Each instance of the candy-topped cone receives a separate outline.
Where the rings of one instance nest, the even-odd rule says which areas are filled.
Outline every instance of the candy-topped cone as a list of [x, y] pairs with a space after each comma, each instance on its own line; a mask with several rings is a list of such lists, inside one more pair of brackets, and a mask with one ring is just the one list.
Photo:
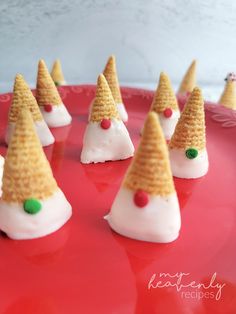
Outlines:
[[118, 111], [123, 122], [129, 121], [128, 120], [128, 115], [122, 99], [117, 73], [115, 56], [113, 55], [111, 56], [110, 56], [108, 60], [104, 70], [103, 73], [107, 81], [112, 93], [112, 95], [114, 99], [117, 106]]
[[42, 146], [47, 146], [55, 142], [55, 140], [53, 136], [43, 118], [36, 100], [31, 91], [29, 87], [25, 81], [22, 75], [16, 74], [13, 92], [13, 98], [11, 106], [9, 110], [8, 123], [8, 127], [7, 125], [5, 140], [8, 145], [14, 131], [15, 127], [18, 116], [23, 107], [27, 107], [31, 113], [33, 119], [37, 134], [41, 142]]
[[119, 191], [112, 206], [110, 213], [105, 217], [112, 229], [122, 235], [135, 239], [144, 241], [165, 243], [173, 241], [178, 237], [181, 223], [178, 199], [175, 190], [169, 162], [168, 150], [158, 118], [155, 112], [150, 112], [147, 117], [144, 127], [143, 134], [141, 141]]
[[179, 88], [178, 93], [182, 94], [186, 94], [191, 93], [196, 85], [196, 60], [193, 60], [193, 61], [189, 67], [185, 75], [184, 76]]
[[127, 130], [124, 124], [121, 120], [115, 103], [109, 87], [104, 75], [100, 74], [98, 78], [95, 99], [94, 99], [88, 124], [84, 135], [82, 152], [81, 155], [81, 163], [92, 163], [103, 162], [111, 160], [119, 160], [128, 158], [133, 156], [134, 148]]
[[180, 114], [177, 102], [174, 91], [173, 91], [169, 77], [165, 73], [161, 72], [159, 80], [159, 83], [156, 90], [151, 107], [151, 111], [153, 111], [157, 113], [159, 117], [160, 123], [165, 137], [168, 141], [170, 139], [173, 133]]
[[59, 59], [58, 59], [54, 62], [51, 72], [51, 76], [56, 86], [59, 86], [66, 85], [66, 80], [65, 82], [64, 76], [62, 70], [61, 63]]
[[173, 175], [182, 178], [197, 178], [206, 174], [208, 170], [208, 157], [206, 147], [205, 124], [204, 102], [201, 91], [198, 87], [195, 87], [188, 100], [177, 124], [169, 145], [171, 166]]
[[232, 72], [228, 74], [225, 80], [226, 82], [224, 90], [220, 98], [219, 103], [225, 107], [226, 107], [230, 109], [236, 110], [236, 75]]
[[3, 176], [2, 195], [0, 202], [0, 230], [4, 231], [10, 238], [17, 239], [30, 239], [44, 236], [53, 232], [60, 228], [71, 216], [71, 207], [63, 193], [58, 187], [51, 170], [50, 166], [44, 153], [34, 127], [32, 118], [28, 109], [23, 109], [19, 114], [14, 133], [10, 142], [5, 160]]
[[38, 66], [37, 85], [36, 94], [36, 98], [41, 111], [45, 120], [49, 127], [57, 127], [64, 126], [70, 124], [72, 119], [61, 99], [61, 98], [55, 85], [44, 61], [40, 59]]

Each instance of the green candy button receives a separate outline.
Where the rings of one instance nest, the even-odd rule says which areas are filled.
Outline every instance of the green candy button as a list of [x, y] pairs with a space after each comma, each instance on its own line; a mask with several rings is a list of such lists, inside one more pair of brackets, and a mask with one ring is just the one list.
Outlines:
[[60, 86], [60, 83], [56, 81], [54, 82], [55, 86]]
[[36, 199], [30, 198], [32, 199], [27, 199], [24, 203], [24, 211], [28, 213], [28, 214], [32, 214], [33, 215], [39, 212], [40, 211], [42, 206], [40, 202]]
[[187, 158], [189, 159], [193, 159], [197, 157], [198, 153], [198, 151], [196, 149], [192, 148], [188, 149], [187, 149], [185, 153]]

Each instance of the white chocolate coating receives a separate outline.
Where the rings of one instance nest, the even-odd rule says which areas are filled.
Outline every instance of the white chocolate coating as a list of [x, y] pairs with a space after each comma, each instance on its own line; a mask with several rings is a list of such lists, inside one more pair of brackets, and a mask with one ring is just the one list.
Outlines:
[[0, 200], [0, 230], [4, 231], [10, 238], [15, 239], [30, 239], [42, 237], [54, 232], [63, 226], [72, 215], [72, 211], [71, 206], [60, 189], [58, 189], [52, 196], [47, 199], [40, 201], [42, 205], [42, 209], [37, 213], [33, 215], [26, 213], [23, 208], [23, 204], [15, 203], [8, 203], [4, 201]]
[[49, 127], [60, 127], [65, 126], [71, 123], [72, 119], [66, 108], [64, 104], [59, 104], [61, 105], [54, 105], [52, 106], [52, 110], [51, 112], [47, 112], [45, 111], [43, 106], [40, 106], [40, 109], [45, 121]]
[[177, 123], [180, 116], [180, 112], [177, 110], [172, 110], [172, 116], [168, 118], [167, 118], [162, 114], [164, 113], [158, 114], [160, 122], [164, 135], [164, 136], [166, 140], [170, 140], [173, 134]]
[[[42, 145], [43, 146], [47, 146], [52, 144], [56, 141], [55, 140], [45, 121], [43, 119], [42, 121], [38, 121], [34, 122], [35, 128], [38, 136]], [[15, 123], [8, 123], [5, 139], [6, 143], [9, 144], [9, 142], [15, 129]]]
[[185, 154], [185, 151], [181, 149], [169, 149], [169, 154], [172, 172], [173, 176], [180, 178], [184, 178], [189, 179], [198, 178], [203, 176], [207, 173], [209, 165], [208, 159], [208, 155], [206, 149], [203, 150], [198, 152], [198, 156], [196, 158], [192, 159], [188, 159]]
[[174, 241], [178, 237], [181, 225], [181, 220], [178, 199], [176, 193], [174, 193], [166, 197], [154, 196], [150, 196], [149, 202], [145, 207], [141, 208], [136, 206], [133, 200], [134, 192], [122, 187], [119, 191], [112, 206], [110, 213], [105, 218], [113, 230], [122, 235], [134, 239], [144, 241], [162, 243], [166, 243]]
[[127, 130], [123, 122], [112, 118], [110, 128], [105, 130], [100, 127], [100, 122], [89, 122], [86, 128], [83, 141], [83, 146], [81, 154], [81, 162], [86, 164], [89, 163], [93, 163], [109, 161], [114, 160], [120, 160], [128, 158], [134, 155], [134, 147]]
[[123, 103], [117, 103], [117, 107], [120, 117], [123, 122], [127, 122], [128, 120], [128, 114], [125, 107]]

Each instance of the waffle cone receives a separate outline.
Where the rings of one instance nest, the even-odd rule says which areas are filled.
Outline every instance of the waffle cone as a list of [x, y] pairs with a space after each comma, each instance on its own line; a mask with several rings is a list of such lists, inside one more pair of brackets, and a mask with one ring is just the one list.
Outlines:
[[176, 126], [175, 131], [171, 139], [169, 146], [171, 148], [183, 149], [185, 150], [189, 148], [195, 148], [199, 150], [203, 150], [206, 145], [205, 130], [205, 121], [204, 102], [201, 91], [198, 87], [195, 87], [191, 94]]
[[93, 102], [93, 103], [90, 116], [90, 121], [95, 122], [99, 122], [103, 119], [110, 119], [114, 118], [116, 119], [120, 119], [118, 111], [106, 79], [103, 74], [100, 74], [97, 81], [97, 86], [95, 98]]
[[166, 196], [172, 194], [175, 190], [171, 172], [167, 146], [158, 118], [157, 114], [153, 112], [149, 112], [145, 123], [141, 141], [123, 182], [123, 186], [133, 191], [142, 190], [151, 195]]
[[54, 62], [51, 72], [51, 76], [54, 82], [57, 83], [63, 82], [65, 81], [61, 66], [61, 63], [59, 59], [58, 59]]
[[236, 110], [236, 91], [235, 82], [233, 81], [227, 81], [223, 92], [219, 101], [219, 103], [228, 108]]
[[32, 118], [30, 112], [24, 107], [19, 114], [18, 121], [17, 119], [15, 130], [11, 139], [5, 160], [3, 176], [2, 199], [7, 202], [16, 202], [21, 203], [30, 198], [35, 198], [41, 200], [51, 196], [57, 188], [57, 184], [53, 176], [50, 166], [44, 153], [34, 127]]
[[153, 111], [157, 113], [162, 113], [166, 108], [170, 108], [174, 110], [179, 110], [178, 106], [174, 91], [173, 91], [169, 77], [164, 73], [163, 72], [160, 74], [159, 83], [157, 89], [155, 93], [153, 101], [151, 107], [151, 111]]
[[15, 78], [15, 80], [13, 92], [13, 98], [11, 106], [9, 110], [9, 122], [15, 123], [22, 108], [22, 107], [26, 106], [30, 111], [32, 115], [34, 122], [43, 120], [43, 118], [38, 106], [37, 102], [31, 91], [29, 87], [25, 81], [22, 75], [18, 74], [17, 74]]
[[37, 85], [36, 94], [36, 98], [39, 106], [42, 106], [46, 104], [57, 105], [63, 104], [59, 94], [57, 89], [53, 81], [51, 76], [48, 71], [47, 67], [44, 61], [40, 59], [38, 66]]
[[104, 70], [103, 73], [107, 81], [111, 91], [116, 104], [119, 103], [123, 103], [120, 90], [119, 84], [116, 67], [116, 63], [115, 56], [111, 55], [108, 60]]
[[178, 93], [182, 93], [183, 94], [187, 93], [191, 93], [196, 85], [196, 60], [193, 60], [193, 61], [189, 67], [185, 75], [184, 76], [179, 89]]

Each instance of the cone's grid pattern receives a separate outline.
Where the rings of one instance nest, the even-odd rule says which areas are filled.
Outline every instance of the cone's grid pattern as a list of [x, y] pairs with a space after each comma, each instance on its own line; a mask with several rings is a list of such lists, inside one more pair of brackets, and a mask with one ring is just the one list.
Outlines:
[[15, 131], [10, 142], [5, 160], [3, 178], [2, 195], [2, 199], [7, 202], [15, 202], [22, 203], [26, 200], [32, 198], [41, 200], [50, 197], [57, 189], [57, 184], [54, 178], [48, 161], [44, 153], [34, 127], [32, 118], [28, 110], [23, 109], [20, 114], [16, 124]]
[[116, 61], [114, 56], [111, 56], [108, 60], [108, 61], [104, 70], [103, 73], [107, 81], [111, 91], [116, 104], [119, 103], [123, 103], [120, 90], [119, 84], [116, 67]]
[[156, 91], [154, 97], [151, 107], [151, 111], [153, 111], [157, 113], [162, 113], [166, 108], [170, 108], [174, 110], [179, 110], [177, 100], [170, 81], [168, 76], [164, 73], [161, 73], [158, 86]]
[[37, 85], [36, 94], [36, 98], [39, 106], [43, 106], [47, 104], [54, 105], [61, 105], [62, 101], [54, 82], [50, 74], [49, 73], [45, 63], [43, 60], [40, 60], [38, 66]]
[[29, 87], [25, 81], [22, 75], [18, 74], [17, 74], [15, 78], [15, 80], [13, 92], [13, 98], [11, 106], [9, 112], [9, 117], [8, 115], [9, 122], [14, 123], [16, 123], [19, 114], [22, 108], [23, 107], [27, 107], [30, 111], [32, 115], [34, 122], [43, 120], [43, 118], [38, 106], [37, 102], [31, 91]]
[[151, 195], [160, 196], [167, 196], [175, 192], [169, 159], [167, 145], [156, 113], [150, 112], [147, 117], [144, 127], [142, 138], [139, 146], [137, 150], [123, 182], [123, 186], [128, 189], [135, 191], [142, 190]]
[[103, 119], [116, 119], [120, 120], [120, 117], [115, 103], [109, 87], [104, 75], [100, 74], [97, 81], [97, 86], [95, 98], [93, 102], [90, 118], [90, 121], [95, 122], [99, 122]]
[[205, 126], [205, 121], [204, 102], [201, 91], [198, 87], [195, 87], [187, 102], [178, 122], [176, 126], [175, 131], [171, 139], [169, 146], [170, 149], [176, 148], [178, 149], [182, 149], [186, 150], [192, 148], [199, 150], [204, 150], [206, 145]]

